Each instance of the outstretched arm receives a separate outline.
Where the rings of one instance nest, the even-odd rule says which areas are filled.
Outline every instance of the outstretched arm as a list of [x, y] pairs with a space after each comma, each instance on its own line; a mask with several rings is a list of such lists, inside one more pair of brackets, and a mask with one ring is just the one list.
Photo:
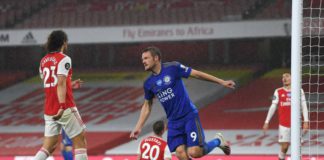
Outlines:
[[140, 116], [136, 125], [133, 131], [131, 132], [130, 137], [131, 139], [135, 139], [135, 141], [138, 137], [141, 131], [141, 130], [143, 127], [151, 112], [152, 106], [152, 102], [154, 101], [150, 100], [145, 100], [141, 110]]
[[80, 79], [78, 79], [73, 81], [72, 82], [72, 89], [77, 89], [81, 88], [81, 87], [83, 84], [85, 82]]
[[231, 80], [228, 80], [226, 81], [222, 79], [216, 77], [198, 70], [192, 69], [190, 76], [194, 78], [207, 81], [219, 84], [224, 86], [230, 88], [234, 89], [235, 87], [235, 82]]

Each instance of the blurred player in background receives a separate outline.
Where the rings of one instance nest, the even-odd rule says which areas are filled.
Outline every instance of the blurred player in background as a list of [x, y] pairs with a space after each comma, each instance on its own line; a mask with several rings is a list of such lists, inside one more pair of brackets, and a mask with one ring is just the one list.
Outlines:
[[141, 141], [138, 150], [138, 156], [137, 160], [171, 160], [172, 156], [168, 146], [167, 147], [167, 142], [162, 139], [162, 136], [166, 130], [166, 126], [164, 122], [164, 121], [161, 120], [156, 122], [153, 125], [154, 136], [151, 136], [147, 137]]
[[73, 148], [73, 144], [72, 140], [68, 137], [63, 129], [62, 130], [62, 134], [61, 149], [61, 153], [64, 158], [64, 160], [73, 160], [73, 154], [72, 150]]
[[130, 136], [133, 139], [137, 139], [144, 125], [150, 114], [154, 97], [157, 97], [165, 110], [168, 120], [168, 137], [167, 141], [171, 152], [175, 151], [178, 158], [182, 160], [186, 160], [191, 158], [197, 158], [202, 157], [212, 151], [214, 148], [219, 147], [226, 155], [230, 155], [230, 148], [229, 146], [220, 133], [216, 134], [215, 138], [206, 143], [203, 129], [200, 122], [197, 109], [190, 99], [183, 83], [182, 78], [188, 78], [188, 76], [222, 85], [229, 88], [234, 88], [235, 84], [233, 81], [226, 81], [200, 71], [195, 70], [189, 67], [187, 67], [177, 62], [173, 62], [161, 63], [161, 53], [159, 49], [155, 47], [148, 47], [142, 51], [142, 62], [146, 71], [152, 72], [152, 74], [148, 77], [144, 83], [145, 100], [141, 111], [139, 119], [135, 127]]
[[[72, 140], [68, 137], [63, 128], [62, 130], [62, 134], [61, 132], [62, 137], [61, 146], [60, 145], [61, 149], [61, 153], [64, 158], [64, 160], [73, 160], [73, 144]], [[83, 83], [84, 82], [79, 79], [77, 80], [72, 82], [72, 89], [77, 89], [81, 88], [81, 86]]]
[[75, 150], [75, 160], [86, 160], [88, 159], [86, 147], [85, 130], [85, 126], [81, 119], [73, 98], [72, 88], [77, 88], [81, 86], [82, 81], [78, 80], [72, 82], [72, 67], [71, 58], [65, 54], [67, 50], [68, 40], [66, 33], [60, 30], [55, 30], [49, 36], [46, 45], [47, 53], [41, 60], [39, 69], [40, 75], [44, 85], [45, 97], [44, 111], [45, 127], [44, 139], [42, 148], [37, 153], [34, 158], [34, 160], [45, 160], [55, 149], [58, 142], [58, 136], [63, 128], [67, 135], [72, 139]]
[[[269, 109], [263, 128], [265, 134], [269, 127], [269, 123], [277, 108], [278, 106], [279, 108], [279, 141], [278, 139], [280, 146], [281, 144], [281, 149], [279, 153], [279, 160], [284, 160], [290, 144], [291, 119], [291, 77], [290, 73], [285, 73], [282, 75], [282, 79], [283, 87], [279, 88], [275, 90], [272, 102], [272, 104]], [[304, 120], [303, 127], [303, 133], [305, 134], [307, 131], [309, 127], [309, 123], [308, 112], [304, 92], [301, 88], [301, 93], [302, 95], [301, 100], [302, 108], [302, 112]]]

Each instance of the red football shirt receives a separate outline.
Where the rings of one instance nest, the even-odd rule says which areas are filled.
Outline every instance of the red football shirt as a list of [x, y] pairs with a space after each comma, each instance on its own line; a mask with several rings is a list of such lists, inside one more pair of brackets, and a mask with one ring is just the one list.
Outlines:
[[291, 109], [291, 91], [284, 88], [277, 88], [274, 94], [274, 98], [272, 102], [274, 104], [278, 105], [279, 124], [285, 127], [286, 127], [290, 128], [291, 124], [290, 125]]
[[58, 76], [61, 75], [66, 76], [66, 95], [65, 104], [66, 102], [68, 108], [76, 106], [75, 105], [75, 104], [72, 92], [72, 83], [71, 85], [72, 69], [71, 58], [61, 52], [52, 52], [50, 53], [49, 53], [41, 59], [40, 64], [39, 70], [41, 79], [43, 80], [44, 89], [45, 93], [44, 114], [49, 115], [54, 115], [58, 112], [59, 108], [59, 103], [57, 94], [57, 90]]
[[141, 141], [141, 142], [138, 149], [138, 153], [140, 156], [140, 160], [163, 160], [166, 158], [170, 158], [171, 160], [171, 153], [167, 145], [167, 142], [165, 141], [161, 138], [153, 136], [149, 136]]

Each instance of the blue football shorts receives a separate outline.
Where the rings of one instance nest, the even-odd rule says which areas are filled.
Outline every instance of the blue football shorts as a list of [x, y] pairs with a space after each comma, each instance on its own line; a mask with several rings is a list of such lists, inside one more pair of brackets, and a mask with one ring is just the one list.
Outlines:
[[73, 145], [72, 140], [68, 137], [63, 129], [62, 130], [62, 142], [64, 146], [72, 146]]
[[175, 151], [177, 147], [184, 144], [187, 147], [199, 146], [203, 146], [205, 143], [205, 137], [204, 133], [199, 117], [197, 113], [196, 112], [193, 116], [175, 121], [169, 121], [168, 124], [168, 135], [167, 140], [170, 151], [173, 152]]

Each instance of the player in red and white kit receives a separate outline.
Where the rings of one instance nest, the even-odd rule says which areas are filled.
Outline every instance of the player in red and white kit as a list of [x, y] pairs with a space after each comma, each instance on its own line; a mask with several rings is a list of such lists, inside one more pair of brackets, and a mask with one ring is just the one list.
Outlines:
[[[278, 106], [279, 108], [278, 112], [279, 114], [279, 143], [281, 146], [281, 150], [279, 153], [279, 160], [284, 160], [289, 147], [290, 143], [291, 117], [291, 77], [290, 73], [285, 73], [282, 75], [282, 79], [283, 87], [279, 88], [275, 90], [272, 102], [272, 104], [269, 109], [263, 128], [265, 134], [269, 127], [269, 123], [277, 108]], [[303, 127], [303, 133], [306, 133], [309, 127], [309, 122], [308, 113], [305, 96], [303, 91], [301, 88], [301, 93], [302, 95], [301, 100], [302, 108], [302, 112], [304, 120]], [[292, 107], [296, 107], [298, 106], [294, 106]]]
[[41, 60], [39, 70], [41, 79], [43, 80], [43, 85], [45, 93], [44, 115], [45, 123], [45, 131], [43, 145], [41, 149], [37, 153], [34, 158], [34, 160], [45, 160], [56, 148], [58, 141], [58, 137], [63, 127], [66, 134], [72, 139], [75, 150], [75, 160], [87, 160], [88, 158], [86, 149], [85, 130], [85, 126], [81, 119], [81, 118], [75, 104], [72, 92], [72, 88], [76, 89], [80, 87], [82, 81], [78, 80], [72, 82], [72, 67], [71, 58], [65, 54], [67, 49], [67, 41], [68, 41], [66, 33], [60, 30], [57, 30], [52, 32], [49, 36], [46, 44], [46, 48], [48, 52]]
[[137, 160], [171, 160], [171, 153], [167, 144], [167, 142], [162, 139], [162, 136], [166, 129], [166, 126], [164, 122], [162, 121], [158, 121], [153, 124], [153, 130], [155, 135], [147, 137], [141, 141], [139, 146], [138, 149], [138, 156]]

